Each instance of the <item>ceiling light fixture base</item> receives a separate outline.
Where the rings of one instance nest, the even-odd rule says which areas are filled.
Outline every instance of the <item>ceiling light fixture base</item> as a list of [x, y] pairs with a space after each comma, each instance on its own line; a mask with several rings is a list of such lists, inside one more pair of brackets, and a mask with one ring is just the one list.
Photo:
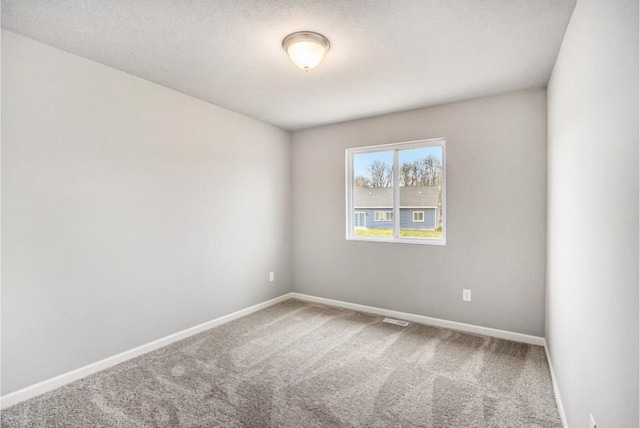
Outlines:
[[308, 71], [316, 67], [322, 60], [330, 48], [329, 40], [321, 34], [309, 31], [300, 31], [288, 35], [284, 39], [282, 43], [283, 48], [288, 54], [292, 62], [304, 71]]

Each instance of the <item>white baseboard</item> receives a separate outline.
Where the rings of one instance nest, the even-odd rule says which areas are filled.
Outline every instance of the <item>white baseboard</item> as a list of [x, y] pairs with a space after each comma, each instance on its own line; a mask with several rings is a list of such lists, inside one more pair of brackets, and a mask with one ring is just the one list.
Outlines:
[[563, 427], [568, 428], [568, 425], [562, 402], [559, 387], [555, 375], [548, 347], [545, 338], [541, 337], [485, 327], [451, 321], [419, 315], [340, 301], [336, 300], [312, 296], [294, 292], [289, 293], [290, 297], [305, 301], [343, 308], [347, 309], [405, 320], [417, 323], [482, 335], [545, 347], [544, 348], [552, 381], [555, 399]]
[[226, 323], [289, 299], [294, 298], [304, 301], [332, 306], [405, 320], [417, 323], [520, 342], [535, 345], [544, 346], [547, 353], [556, 398], [561, 417], [566, 428], [566, 424], [558, 390], [544, 338], [540, 337], [435, 318], [414, 314], [390, 310], [291, 292], [275, 298], [235, 312], [176, 333], [102, 360], [52, 378], [0, 397], [0, 408], [5, 408], [55, 389], [123, 362], [212, 328]]
[[491, 328], [451, 321], [414, 314], [351, 303], [292, 292], [289, 297], [309, 302], [318, 303], [363, 312], [405, 320], [411, 322], [460, 331], [503, 339], [540, 346], [544, 346], [545, 342], [543, 337], [524, 334]]
[[561, 398], [559, 387], [555, 374], [550, 354], [547, 343], [545, 338], [544, 347], [549, 368], [553, 387], [556, 404], [560, 417], [562, 423], [564, 428], [568, 428], [566, 416]]
[[108, 368], [123, 362], [212, 328], [226, 323], [289, 299], [291, 292], [255, 305], [204, 323], [170, 335], [102, 360], [46, 380], [0, 397], [0, 408], [2, 409], [50, 391]]

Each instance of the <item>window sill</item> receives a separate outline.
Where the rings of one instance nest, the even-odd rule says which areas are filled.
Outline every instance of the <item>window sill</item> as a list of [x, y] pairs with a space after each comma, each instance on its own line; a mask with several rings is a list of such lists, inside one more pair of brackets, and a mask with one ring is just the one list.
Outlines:
[[349, 241], [381, 242], [384, 243], [393, 243], [410, 244], [425, 245], [446, 246], [446, 239], [422, 239], [400, 238], [367, 237], [361, 236], [348, 236], [346, 239]]

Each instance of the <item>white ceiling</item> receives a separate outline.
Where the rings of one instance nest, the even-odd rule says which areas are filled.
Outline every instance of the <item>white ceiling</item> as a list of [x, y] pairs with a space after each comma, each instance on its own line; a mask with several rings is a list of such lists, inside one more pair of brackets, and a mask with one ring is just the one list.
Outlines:
[[[576, 0], [226, 0], [2, 0], [2, 24], [3, 28], [191, 95], [206, 101], [291, 130], [427, 106], [525, 88], [546, 86]], [[292, 65], [281, 46], [282, 39], [290, 32], [309, 30], [323, 33], [331, 41], [331, 50], [318, 68], [306, 73]]]

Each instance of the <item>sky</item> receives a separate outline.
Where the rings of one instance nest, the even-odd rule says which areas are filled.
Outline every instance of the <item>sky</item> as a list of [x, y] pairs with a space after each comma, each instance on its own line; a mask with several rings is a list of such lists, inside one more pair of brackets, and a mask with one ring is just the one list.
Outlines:
[[[367, 170], [370, 164], [375, 160], [379, 160], [391, 165], [393, 164], [393, 150], [388, 151], [358, 154], [354, 154], [353, 163], [354, 176], [363, 175], [367, 175]], [[410, 163], [416, 160], [423, 159], [430, 155], [433, 155], [441, 160], [442, 158], [442, 147], [437, 146], [414, 149], [404, 150], [399, 151], [399, 162], [401, 166], [404, 163]]]

